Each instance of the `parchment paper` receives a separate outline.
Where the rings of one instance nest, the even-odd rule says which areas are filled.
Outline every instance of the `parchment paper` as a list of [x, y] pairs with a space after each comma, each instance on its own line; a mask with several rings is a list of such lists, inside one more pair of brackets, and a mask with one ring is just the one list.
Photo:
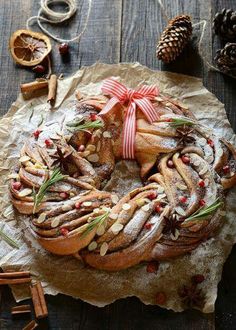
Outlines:
[[[167, 296], [166, 308], [181, 312], [183, 308], [177, 293], [180, 286], [189, 282], [191, 276], [197, 273], [204, 274], [207, 278], [201, 285], [206, 297], [206, 303], [202, 312], [212, 312], [217, 295], [217, 285], [221, 277], [223, 265], [235, 242], [236, 224], [235, 219], [236, 207], [235, 202], [236, 190], [231, 190], [227, 197], [227, 214], [223, 226], [218, 235], [202, 244], [190, 254], [180, 257], [169, 262], [162, 262], [157, 274], [146, 273], [146, 265], [142, 264], [124, 271], [112, 273], [92, 269], [83, 265], [76, 259], [72, 257], [61, 257], [50, 254], [42, 249], [31, 235], [29, 231], [27, 217], [21, 216], [17, 218], [14, 214], [9, 201], [7, 176], [17, 163], [20, 150], [24, 141], [36, 128], [43, 116], [44, 124], [53, 130], [56, 126], [60, 126], [66, 116], [73, 116], [76, 102], [75, 95], [76, 90], [92, 95], [99, 94], [102, 80], [111, 76], [116, 77], [128, 86], [134, 88], [143, 83], [148, 84], [157, 84], [161, 91], [175, 98], [182, 100], [203, 124], [214, 129], [219, 136], [223, 136], [235, 144], [236, 139], [228, 121], [223, 104], [202, 85], [202, 81], [196, 78], [172, 73], [152, 71], [138, 63], [118, 65], [97, 64], [80, 70], [71, 77], [59, 82], [55, 108], [52, 112], [46, 102], [46, 97], [42, 97], [25, 102], [20, 95], [9, 111], [0, 121], [0, 226], [5, 222], [5, 231], [14, 236], [20, 245], [20, 249], [14, 249], [0, 239], [0, 266], [5, 270], [30, 270], [34, 278], [42, 281], [46, 293], [53, 295], [61, 293], [81, 299], [97, 306], [104, 306], [120, 298], [131, 296], [136, 296], [146, 304], [154, 304], [157, 291], [164, 291]], [[108, 186], [117, 190], [131, 190], [131, 182], [134, 186], [140, 184], [138, 177], [138, 167], [132, 162], [124, 162], [119, 163]], [[29, 294], [27, 287], [19, 286], [13, 288], [13, 294], [18, 301], [27, 298]], [[126, 182], [132, 173], [132, 181]], [[117, 175], [120, 179], [117, 184]]]

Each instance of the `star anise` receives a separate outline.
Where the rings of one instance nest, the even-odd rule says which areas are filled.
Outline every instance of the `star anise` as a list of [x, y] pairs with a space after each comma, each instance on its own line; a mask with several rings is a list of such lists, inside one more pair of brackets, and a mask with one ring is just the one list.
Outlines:
[[202, 291], [202, 289], [200, 289], [196, 286], [198, 285], [194, 283], [189, 286], [184, 285], [180, 290], [179, 293], [179, 295], [182, 299], [183, 304], [188, 307], [190, 308], [195, 307], [203, 307], [205, 300], [205, 296]]
[[164, 224], [163, 233], [166, 234], [173, 234], [171, 235], [176, 236], [176, 230], [180, 230], [181, 229], [181, 225], [184, 220], [180, 220], [177, 214], [171, 214], [170, 216], [166, 217], [164, 217]]
[[63, 150], [63, 147], [57, 146], [57, 150], [55, 154], [51, 156], [51, 157], [55, 159], [53, 165], [59, 165], [62, 170], [67, 171], [68, 171], [68, 159], [72, 152], [72, 151], [67, 150]]
[[188, 125], [184, 125], [182, 126], [177, 128], [176, 131], [177, 135], [175, 136], [179, 139], [178, 141], [178, 145], [185, 145], [191, 143], [192, 143], [196, 140], [195, 139], [194, 137], [190, 135], [194, 130], [194, 128], [192, 127], [186, 126]]

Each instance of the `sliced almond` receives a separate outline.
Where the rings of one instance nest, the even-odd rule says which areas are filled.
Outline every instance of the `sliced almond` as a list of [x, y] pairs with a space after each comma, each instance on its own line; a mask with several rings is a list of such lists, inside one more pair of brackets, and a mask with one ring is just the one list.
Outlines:
[[210, 182], [208, 178], [207, 177], [204, 181], [205, 187], [208, 187], [209, 186], [209, 182]]
[[92, 154], [87, 157], [88, 161], [93, 162], [95, 163], [99, 161], [99, 157], [98, 154]]
[[111, 138], [111, 133], [108, 131], [104, 131], [103, 133], [103, 137], [106, 138]]
[[181, 207], [179, 206], [175, 208], [175, 210], [179, 215], [184, 216], [185, 216], [185, 210]]
[[146, 212], [149, 211], [150, 207], [149, 204], [147, 204], [143, 206], [142, 205], [141, 209]]
[[24, 197], [29, 195], [32, 194], [32, 189], [28, 188], [24, 188], [26, 189], [21, 190], [18, 195], [20, 197]]
[[96, 233], [98, 236], [102, 236], [105, 232], [105, 226], [104, 225], [100, 225], [97, 229]]
[[31, 158], [30, 157], [25, 155], [25, 156], [20, 157], [19, 162], [23, 163], [29, 161]]
[[97, 242], [96, 241], [92, 241], [88, 246], [88, 250], [91, 251], [95, 250], [97, 247]]
[[125, 202], [122, 206], [122, 209], [125, 210], [129, 210], [131, 208], [130, 204], [126, 203]]
[[37, 223], [41, 224], [42, 223], [45, 221], [46, 217], [46, 213], [41, 213], [37, 219]]
[[12, 173], [8, 175], [8, 179], [19, 179], [19, 174], [17, 173]]
[[123, 225], [119, 223], [116, 223], [112, 225], [110, 229], [111, 229], [111, 230], [114, 234], [118, 234], [124, 227]]
[[157, 191], [158, 194], [160, 194], [164, 192], [164, 187], [160, 186], [158, 186]]
[[88, 157], [90, 155], [90, 151], [88, 150], [84, 151], [83, 153], [81, 153], [83, 157]]
[[172, 240], [177, 240], [180, 234], [179, 230], [177, 229], [175, 229], [175, 235], [171, 234], [170, 236]]
[[157, 198], [156, 200], [158, 201], [165, 198], [166, 196], [166, 194], [160, 194]]
[[205, 166], [200, 170], [199, 174], [200, 176], [205, 174], [208, 170], [208, 168], [209, 167]]
[[66, 204], [62, 206], [62, 211], [65, 212], [73, 209], [73, 206], [68, 204], [67, 206]]
[[104, 206], [103, 205], [102, 210], [106, 211], [104, 212], [108, 212], [112, 209], [111, 208]]
[[96, 149], [97, 152], [99, 152], [101, 148], [101, 143], [102, 142], [98, 141]]
[[84, 201], [82, 205], [86, 207], [88, 207], [92, 205], [92, 202], [90, 201], [85, 201], [85, 203]]
[[117, 204], [119, 200], [119, 197], [116, 195], [111, 195], [111, 200], [113, 204]]
[[86, 150], [90, 150], [88, 151], [92, 152], [96, 151], [96, 146], [91, 144], [89, 144], [88, 146], [87, 144]]
[[118, 218], [118, 214], [112, 213], [110, 213], [109, 216], [109, 218], [113, 219], [111, 220], [116, 220]]
[[187, 186], [178, 182], [177, 181], [176, 186], [177, 188], [181, 190], [183, 190], [183, 191], [188, 189]]
[[54, 218], [51, 223], [51, 227], [53, 228], [57, 227], [60, 223], [60, 218], [56, 217], [58, 218]]
[[105, 242], [101, 245], [100, 250], [100, 254], [101, 256], [105, 256], [106, 252], [107, 253], [109, 245], [108, 247], [108, 244]]

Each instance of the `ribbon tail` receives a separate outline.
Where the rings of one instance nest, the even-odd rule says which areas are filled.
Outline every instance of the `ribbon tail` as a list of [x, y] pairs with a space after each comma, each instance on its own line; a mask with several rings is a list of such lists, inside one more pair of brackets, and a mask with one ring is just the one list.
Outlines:
[[101, 110], [99, 114], [101, 115], [105, 115], [107, 113], [118, 103], [119, 103], [119, 99], [115, 97], [112, 97], [106, 104], [102, 110]]
[[123, 136], [123, 140], [122, 144], [123, 150], [122, 149], [124, 159], [134, 159], [135, 157], [135, 145], [136, 125], [136, 104], [132, 101], [128, 108], [124, 123]]
[[135, 99], [135, 102], [140, 109], [144, 114], [150, 123], [151, 123], [159, 119], [159, 115], [157, 111], [154, 107], [150, 100], [146, 98], [141, 98], [143, 99]]

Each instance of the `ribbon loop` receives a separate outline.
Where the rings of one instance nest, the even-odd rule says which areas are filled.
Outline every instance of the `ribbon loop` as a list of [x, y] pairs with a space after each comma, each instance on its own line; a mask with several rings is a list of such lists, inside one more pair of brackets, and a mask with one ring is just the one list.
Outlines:
[[135, 90], [128, 88], [114, 79], [110, 78], [103, 82], [102, 90], [104, 94], [111, 96], [111, 98], [99, 114], [103, 115], [107, 113], [118, 103], [123, 104], [126, 102], [128, 103], [128, 107], [126, 112], [126, 116], [124, 122], [123, 134], [122, 151], [124, 159], [135, 159], [135, 146], [136, 124], [136, 111], [137, 107], [141, 110], [149, 122], [151, 123], [160, 118], [151, 101], [160, 93], [157, 87], [153, 85], [144, 85]]

